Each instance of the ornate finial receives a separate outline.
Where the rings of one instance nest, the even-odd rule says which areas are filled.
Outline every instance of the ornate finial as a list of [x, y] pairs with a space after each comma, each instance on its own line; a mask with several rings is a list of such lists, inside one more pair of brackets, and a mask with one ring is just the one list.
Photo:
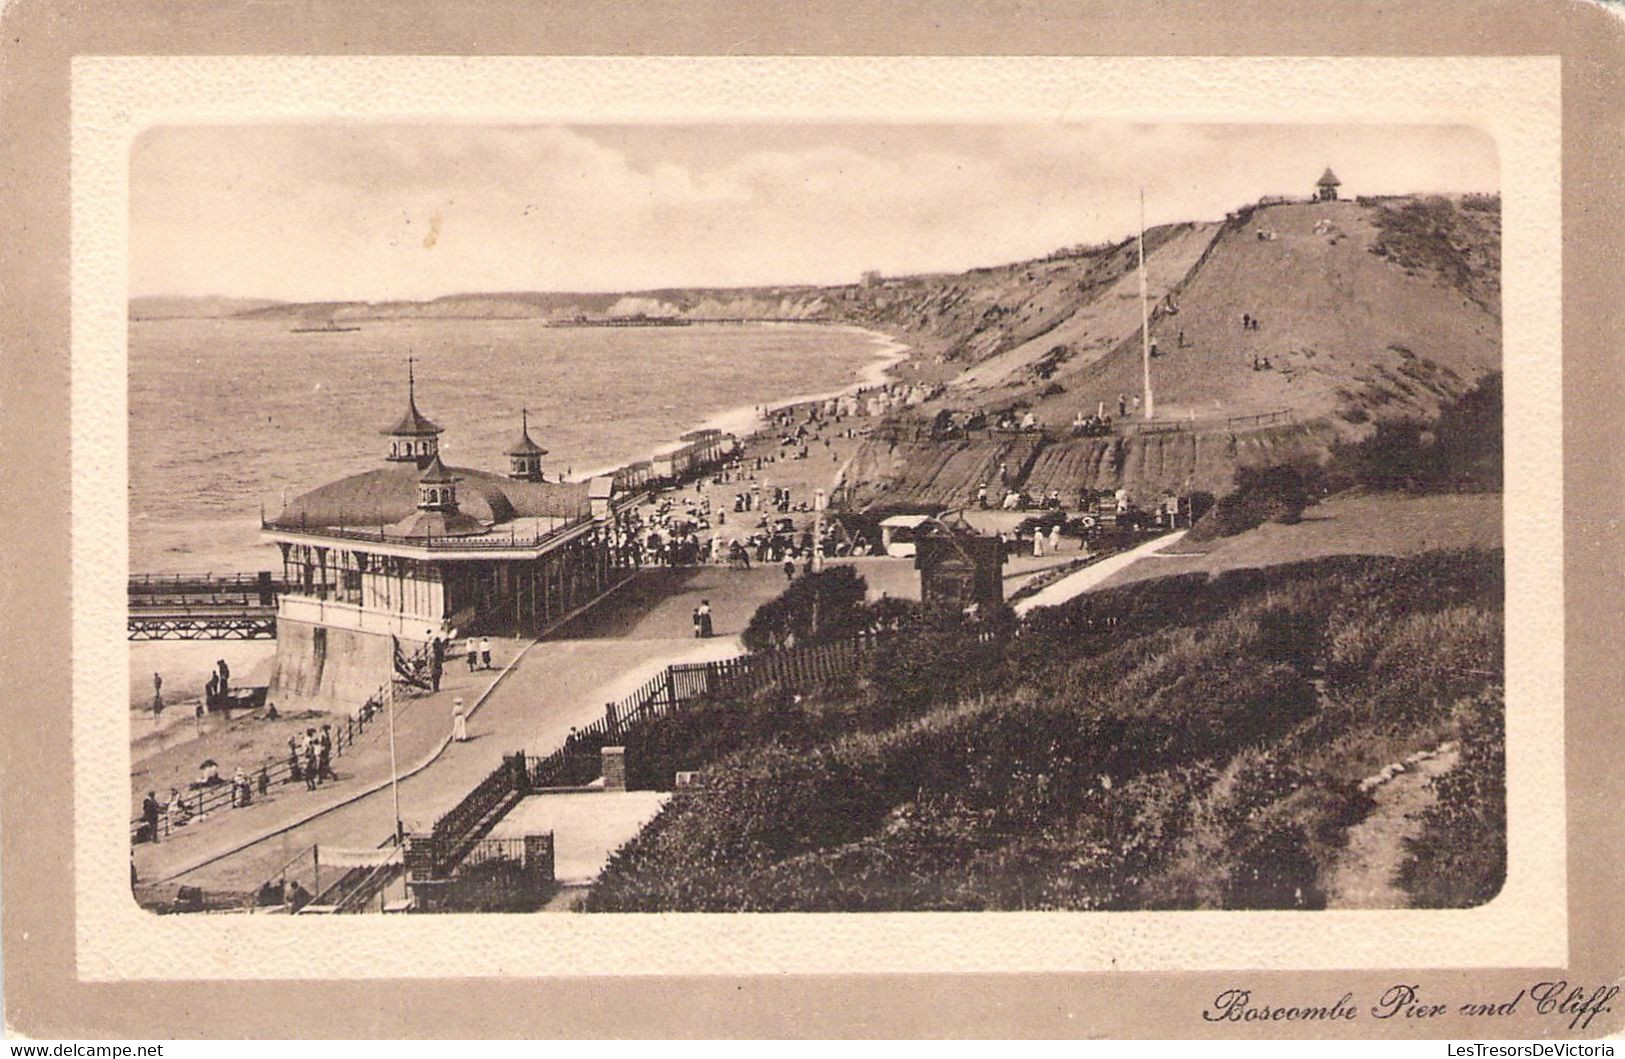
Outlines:
[[522, 433], [528, 433], [528, 409], [522, 408]]
[[415, 399], [415, 383], [413, 367], [413, 357], [409, 354], [408, 360], [409, 378], [409, 400]]

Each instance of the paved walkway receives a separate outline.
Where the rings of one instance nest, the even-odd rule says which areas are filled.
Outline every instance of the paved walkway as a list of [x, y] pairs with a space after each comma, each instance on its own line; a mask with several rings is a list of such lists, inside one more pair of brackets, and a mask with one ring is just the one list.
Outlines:
[[1186, 531], [1180, 530], [1162, 536], [1122, 553], [1108, 557], [1061, 579], [1015, 605], [1014, 609], [1021, 616], [1036, 608], [1057, 605], [1093, 589], [1124, 568], [1173, 544], [1184, 537]]
[[[166, 880], [259, 838], [346, 803], [390, 777], [389, 725], [381, 715], [331, 764], [339, 779], [308, 792], [302, 783], [278, 783], [247, 807], [218, 809], [173, 832], [158, 843], [145, 843], [134, 847], [136, 869], [143, 880]], [[443, 747], [449, 735], [454, 698], [464, 697], [466, 707], [474, 707], [529, 642], [493, 638], [493, 669], [469, 672], [460, 657], [449, 660], [440, 692], [398, 699], [395, 718], [396, 757], [403, 772], [424, 764]], [[236, 762], [221, 751], [222, 774], [229, 776]], [[177, 750], [192, 760], [195, 750]]]
[[[757, 606], [782, 592], [786, 578], [778, 567], [734, 572], [723, 566], [648, 570], [553, 633], [552, 639], [528, 646], [518, 641], [494, 641], [498, 672], [481, 672], [479, 688], [464, 687], [469, 677], [459, 665], [448, 666], [447, 686], [440, 694], [407, 700], [396, 715], [396, 735], [401, 815], [408, 830], [425, 830], [512, 752], [546, 753], [560, 746], [571, 730], [601, 718], [605, 704], [625, 697], [670, 664], [732, 657], [744, 651], [737, 637]], [[357, 749], [334, 762], [341, 781], [315, 794], [285, 786], [264, 802], [215, 814], [159, 844], [136, 846], [137, 868], [143, 880], [165, 880], [212, 889], [245, 889], [261, 882], [294, 854], [315, 844], [344, 847], [373, 847], [393, 832], [386, 725], [371, 727]], [[917, 598], [918, 578], [910, 560], [870, 559], [855, 563], [875, 593]], [[496, 675], [501, 678], [469, 716], [470, 742], [447, 745], [453, 696], [462, 695], [472, 708]], [[703, 641], [692, 638], [692, 609], [702, 598], [710, 600], [716, 637]]]
[[[572, 729], [601, 717], [604, 705], [670, 663], [727, 656], [740, 650], [732, 639], [685, 641], [572, 641], [538, 643], [527, 652], [468, 722], [469, 742], [449, 745], [429, 766], [399, 782], [401, 814], [408, 831], [425, 831], [499, 764], [502, 756], [518, 751], [548, 751], [558, 746]], [[175, 881], [211, 889], [242, 890], [262, 882], [294, 853], [313, 844], [350, 848], [376, 846], [393, 831], [393, 796], [387, 784], [379, 790], [182, 876]]]

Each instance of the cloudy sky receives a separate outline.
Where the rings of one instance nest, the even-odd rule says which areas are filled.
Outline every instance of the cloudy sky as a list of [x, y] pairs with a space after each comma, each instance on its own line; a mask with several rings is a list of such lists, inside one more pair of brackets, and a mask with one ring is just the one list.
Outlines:
[[1091, 124], [998, 126], [784, 125], [561, 126], [369, 125], [171, 127], [149, 130], [138, 139], [131, 158], [131, 294], [218, 295], [299, 300], [418, 299], [459, 292], [533, 290], [616, 291], [668, 286], [851, 282], [871, 267], [889, 273], [954, 270], [1041, 255], [1061, 246], [1121, 238], [1137, 226], [1139, 188], [1145, 188], [1148, 222], [1211, 219], [1264, 194], [1307, 194], [1324, 166], [1333, 166], [1348, 194], [1489, 191], [1499, 188], [1494, 144], [1480, 133], [1460, 128], [1131, 125]]

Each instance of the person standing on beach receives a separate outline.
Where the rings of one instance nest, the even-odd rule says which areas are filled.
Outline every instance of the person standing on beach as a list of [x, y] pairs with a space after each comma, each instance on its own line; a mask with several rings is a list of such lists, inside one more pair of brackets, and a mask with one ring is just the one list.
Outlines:
[[159, 818], [160, 810], [154, 791], [148, 790], [142, 808], [142, 818], [145, 829], [147, 840], [154, 843], [159, 842]]
[[161, 691], [163, 682], [161, 675], [157, 672], [153, 672], [154, 693], [152, 709], [155, 720], [161, 713], [164, 707]]

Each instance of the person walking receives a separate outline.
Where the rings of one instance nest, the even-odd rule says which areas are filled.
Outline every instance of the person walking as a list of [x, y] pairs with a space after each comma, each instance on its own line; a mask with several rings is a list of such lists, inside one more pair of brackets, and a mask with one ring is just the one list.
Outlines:
[[331, 768], [333, 741], [330, 724], [323, 724], [321, 734], [318, 739], [318, 779], [326, 779], [336, 782], [338, 778]]
[[784, 562], [783, 569], [788, 583], [793, 581], [795, 573], [795, 563], [792, 559], [787, 558]]
[[1041, 529], [1035, 528], [1033, 532], [1032, 549], [1032, 556], [1039, 559], [1045, 555], [1045, 536]]
[[316, 741], [314, 737], [314, 729], [308, 729], [302, 745], [303, 772], [307, 791], [316, 791], [319, 785], [319, 774], [317, 756]]
[[466, 661], [469, 674], [475, 672], [478, 666], [478, 650], [476, 640], [471, 636], [467, 639], [466, 646]]
[[691, 614], [691, 618], [694, 638], [700, 638], [702, 634], [701, 631], [701, 623], [700, 608], [696, 605]]
[[711, 638], [713, 634], [712, 614], [708, 599], [703, 599], [697, 611], [699, 623], [698, 635], [702, 638]]
[[290, 776], [293, 781], [298, 781], [303, 778], [299, 748], [294, 737], [290, 735], [288, 739]]
[[157, 672], [153, 673], [154, 694], [152, 708], [155, 721], [161, 713], [164, 707], [161, 691], [163, 682], [161, 675]]
[[445, 655], [445, 641], [437, 635], [431, 641], [430, 671], [431, 689], [434, 693], [439, 691], [443, 670]]
[[492, 664], [491, 643], [489, 637], [482, 637], [480, 645], [482, 668], [487, 669], [492, 668]]
[[464, 706], [464, 701], [460, 696], [454, 699], [452, 714], [453, 721], [452, 736], [453, 740], [460, 743], [469, 741], [466, 726], [466, 714]]
[[1050, 535], [1049, 546], [1052, 553], [1059, 554], [1061, 550], [1061, 527], [1058, 522], [1052, 528]]
[[218, 695], [223, 702], [229, 695], [229, 685], [230, 669], [225, 659], [218, 659], [217, 664], [217, 670], [219, 679], [218, 688]]

